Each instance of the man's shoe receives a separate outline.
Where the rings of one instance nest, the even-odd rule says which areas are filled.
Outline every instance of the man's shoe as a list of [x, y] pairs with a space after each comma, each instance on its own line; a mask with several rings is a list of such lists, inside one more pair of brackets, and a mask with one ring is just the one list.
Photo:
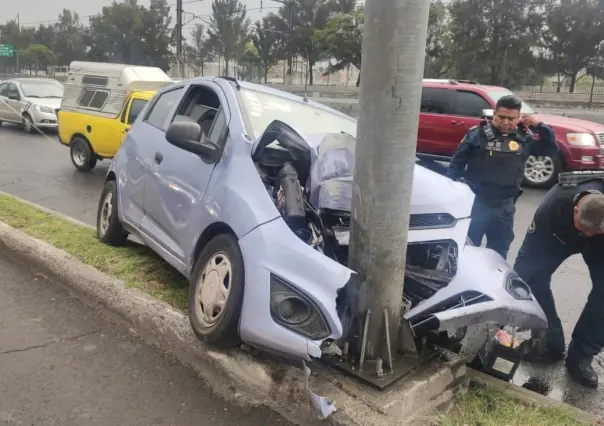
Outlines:
[[565, 364], [569, 375], [576, 381], [586, 387], [593, 388], [598, 388], [598, 376], [592, 365], [593, 358], [580, 358], [573, 356], [567, 356]]
[[566, 352], [564, 348], [559, 349], [555, 349], [550, 346], [538, 344], [531, 339], [522, 342], [519, 348], [523, 360], [530, 363], [537, 363], [548, 364], [555, 363], [564, 359]]

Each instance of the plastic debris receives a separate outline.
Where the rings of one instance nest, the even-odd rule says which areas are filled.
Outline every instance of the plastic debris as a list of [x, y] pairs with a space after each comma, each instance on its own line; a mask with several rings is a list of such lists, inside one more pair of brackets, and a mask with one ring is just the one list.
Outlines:
[[497, 333], [496, 338], [499, 344], [504, 345], [502, 346], [516, 348], [520, 346], [521, 341], [517, 338], [504, 330], [500, 329]]
[[305, 385], [309, 395], [309, 397], [316, 411], [317, 415], [320, 420], [323, 420], [329, 417], [333, 412], [337, 411], [334, 404], [326, 398], [318, 395], [313, 392], [310, 388], [309, 381], [311, 371], [303, 360], [303, 365], [305, 376]]

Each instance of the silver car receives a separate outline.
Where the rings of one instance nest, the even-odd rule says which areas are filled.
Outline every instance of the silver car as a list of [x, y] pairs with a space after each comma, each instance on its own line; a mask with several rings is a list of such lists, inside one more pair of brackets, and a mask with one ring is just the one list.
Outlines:
[[25, 131], [31, 133], [37, 128], [43, 130], [51, 129], [55, 131], [58, 127], [57, 113], [60, 106], [64, 90], [63, 85], [56, 80], [37, 78], [8, 79], [0, 84], [0, 123], [4, 122], [22, 124]]

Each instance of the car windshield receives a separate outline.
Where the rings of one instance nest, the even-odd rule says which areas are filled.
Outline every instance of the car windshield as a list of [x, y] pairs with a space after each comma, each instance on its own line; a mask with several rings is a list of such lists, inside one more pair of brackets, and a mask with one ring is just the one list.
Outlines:
[[[514, 95], [514, 93], [508, 90], [504, 89], [503, 90], [491, 91], [486, 92], [495, 104], [501, 97], [508, 95]], [[522, 103], [521, 114], [533, 114], [537, 112], [532, 108], [530, 104], [523, 100]]]
[[356, 120], [318, 108], [312, 105], [254, 90], [242, 88], [241, 93], [243, 101], [243, 106], [251, 123], [254, 138], [259, 137], [273, 120], [279, 120], [291, 126], [298, 131], [308, 134], [315, 133], [337, 133], [344, 132], [356, 138]]
[[44, 98], [62, 98], [64, 90], [63, 86], [58, 83], [46, 82], [30, 82], [21, 82], [21, 89], [25, 97]]

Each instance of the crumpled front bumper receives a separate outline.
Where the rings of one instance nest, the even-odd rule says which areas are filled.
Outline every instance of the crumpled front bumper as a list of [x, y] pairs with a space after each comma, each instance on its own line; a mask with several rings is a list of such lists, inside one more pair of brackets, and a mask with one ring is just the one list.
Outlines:
[[407, 312], [405, 316], [416, 333], [424, 331], [452, 331], [467, 326], [486, 323], [514, 326], [533, 329], [547, 328], [548, 323], [544, 311], [531, 293], [526, 299], [515, 296], [508, 289], [509, 278], [519, 279], [513, 270], [502, 257], [492, 250], [466, 245], [459, 253], [458, 272], [448, 286], [440, 290], [431, 298]]

